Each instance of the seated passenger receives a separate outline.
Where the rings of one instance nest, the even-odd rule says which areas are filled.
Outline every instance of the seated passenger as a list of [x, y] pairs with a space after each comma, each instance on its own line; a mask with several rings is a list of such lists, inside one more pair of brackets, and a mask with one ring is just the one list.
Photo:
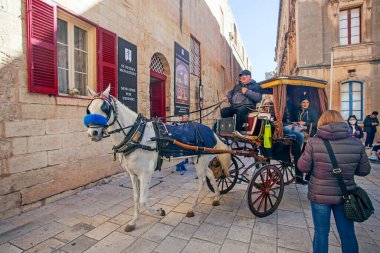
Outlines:
[[251, 72], [248, 70], [243, 70], [240, 74], [240, 79], [239, 83], [235, 85], [231, 91], [229, 91], [223, 101], [230, 103], [230, 107], [226, 107], [221, 110], [221, 117], [226, 118], [231, 117], [236, 113], [236, 130], [240, 131], [244, 129], [243, 125], [246, 123], [249, 110], [252, 110], [256, 108], [256, 103], [260, 102], [262, 97], [262, 89], [251, 77]]
[[310, 99], [306, 96], [304, 96], [301, 100], [300, 104], [301, 106], [296, 115], [296, 123], [301, 126], [306, 128], [306, 133], [310, 135], [310, 138], [314, 136], [317, 130], [317, 125], [318, 117], [316, 111], [310, 107]]
[[379, 141], [374, 145], [373, 146], [372, 151], [371, 153], [371, 157], [370, 155], [369, 160], [374, 161], [380, 162], [380, 141]]

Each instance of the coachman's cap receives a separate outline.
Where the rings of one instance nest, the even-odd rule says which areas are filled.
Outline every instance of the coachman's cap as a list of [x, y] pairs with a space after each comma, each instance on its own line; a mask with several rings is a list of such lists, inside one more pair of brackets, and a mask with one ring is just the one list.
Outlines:
[[251, 72], [250, 71], [245, 69], [246, 70], [244, 70], [238, 75], [240, 76], [247, 75], [251, 76]]

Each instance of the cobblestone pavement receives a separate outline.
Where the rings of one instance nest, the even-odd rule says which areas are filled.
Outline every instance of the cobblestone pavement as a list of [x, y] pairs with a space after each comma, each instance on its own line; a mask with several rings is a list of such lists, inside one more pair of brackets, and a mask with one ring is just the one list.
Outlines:
[[[232, 191], [222, 197], [220, 206], [215, 207], [211, 206], [212, 196], [206, 185], [201, 196], [201, 203], [196, 210], [196, 215], [192, 218], [186, 218], [185, 215], [194, 197], [197, 186], [194, 169], [188, 164], [188, 170], [182, 177], [172, 168], [155, 174], [150, 191], [150, 203], [157, 207], [163, 207], [168, 215], [164, 217], [153, 216], [144, 211], [137, 224], [136, 230], [129, 233], [124, 232], [125, 225], [132, 218], [133, 212], [132, 190], [129, 178], [125, 175], [107, 184], [100, 185], [15, 217], [0, 222], [0, 252], [13, 253], [23, 252], [27, 253], [36, 252], [84, 252], [88, 253], [101, 252], [161, 252], [165, 253], [176, 252], [231, 252], [235, 253], [252, 252], [264, 253], [269, 252], [311, 252], [313, 231], [310, 206], [306, 196], [307, 187], [293, 184], [285, 187], [285, 192], [278, 210], [267, 218], [257, 218], [250, 212], [246, 202], [246, 194], [247, 184], [237, 184]], [[368, 221], [355, 225], [361, 252], [380, 252], [380, 164], [372, 164], [372, 173], [365, 178], [357, 178], [357, 182], [371, 195], [376, 211]], [[341, 252], [339, 238], [332, 218], [329, 246], [330, 252]]]

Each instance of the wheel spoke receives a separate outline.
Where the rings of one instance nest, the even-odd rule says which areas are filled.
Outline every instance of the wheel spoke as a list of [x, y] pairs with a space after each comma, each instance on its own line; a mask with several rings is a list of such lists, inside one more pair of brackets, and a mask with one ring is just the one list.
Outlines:
[[270, 202], [271, 207], [272, 209], [274, 205], [271, 199], [271, 195], [268, 195], [269, 202]]
[[228, 177], [225, 178], [232, 184], [234, 182]]
[[276, 178], [276, 181], [272, 181], [270, 185], [269, 186], [271, 189], [273, 185], [277, 183], [280, 179], [280, 178], [278, 175]]
[[266, 193], [265, 198], [264, 207], [264, 211], [267, 211], [267, 201], [268, 203], [267, 199], [268, 201], [268, 196]]
[[227, 176], [224, 180], [225, 182], [226, 188], [230, 187], [229, 186], [227, 179], [228, 179]]
[[264, 183], [264, 179], [262, 173], [259, 174], [261, 179], [262, 183]]
[[252, 206], [254, 206], [258, 200], [264, 196], [264, 193], [260, 193], [262, 194], [254, 201], [253, 200]]
[[263, 193], [263, 196], [259, 204], [257, 211], [259, 211], [259, 213], [264, 199], [266, 195]]

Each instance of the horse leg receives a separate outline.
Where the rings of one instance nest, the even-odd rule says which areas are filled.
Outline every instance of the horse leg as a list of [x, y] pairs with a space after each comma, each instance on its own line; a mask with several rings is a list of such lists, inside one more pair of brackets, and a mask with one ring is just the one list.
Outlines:
[[220, 194], [216, 180], [212, 171], [210, 168], [207, 167], [205, 168], [207, 176], [209, 179], [214, 189], [214, 193], [215, 193], [214, 197], [214, 201], [212, 202], [212, 206], [219, 206], [220, 204]]
[[151, 179], [153, 175], [154, 174], [150, 173], [149, 174], [142, 176], [140, 180], [140, 190], [141, 194], [140, 199], [140, 204], [148, 210], [148, 212], [154, 215], [166, 216], [165, 210], [161, 208], [157, 209], [155, 209], [148, 204], [148, 195]]
[[196, 196], [192, 204], [192, 208], [187, 212], [186, 217], [194, 217], [194, 210], [197, 205], [198, 205], [199, 197], [206, 179], [205, 180], [205, 175], [204, 170], [201, 165], [201, 162], [199, 162], [196, 166], [196, 170], [198, 178], [198, 188]]
[[131, 181], [133, 188], [134, 206], [134, 216], [132, 220], [128, 223], [124, 230], [127, 232], [133, 231], [135, 229], [136, 221], [138, 218], [140, 214], [139, 197], [140, 199], [140, 189], [139, 185], [140, 185], [139, 181], [136, 175], [134, 174], [130, 174]]

